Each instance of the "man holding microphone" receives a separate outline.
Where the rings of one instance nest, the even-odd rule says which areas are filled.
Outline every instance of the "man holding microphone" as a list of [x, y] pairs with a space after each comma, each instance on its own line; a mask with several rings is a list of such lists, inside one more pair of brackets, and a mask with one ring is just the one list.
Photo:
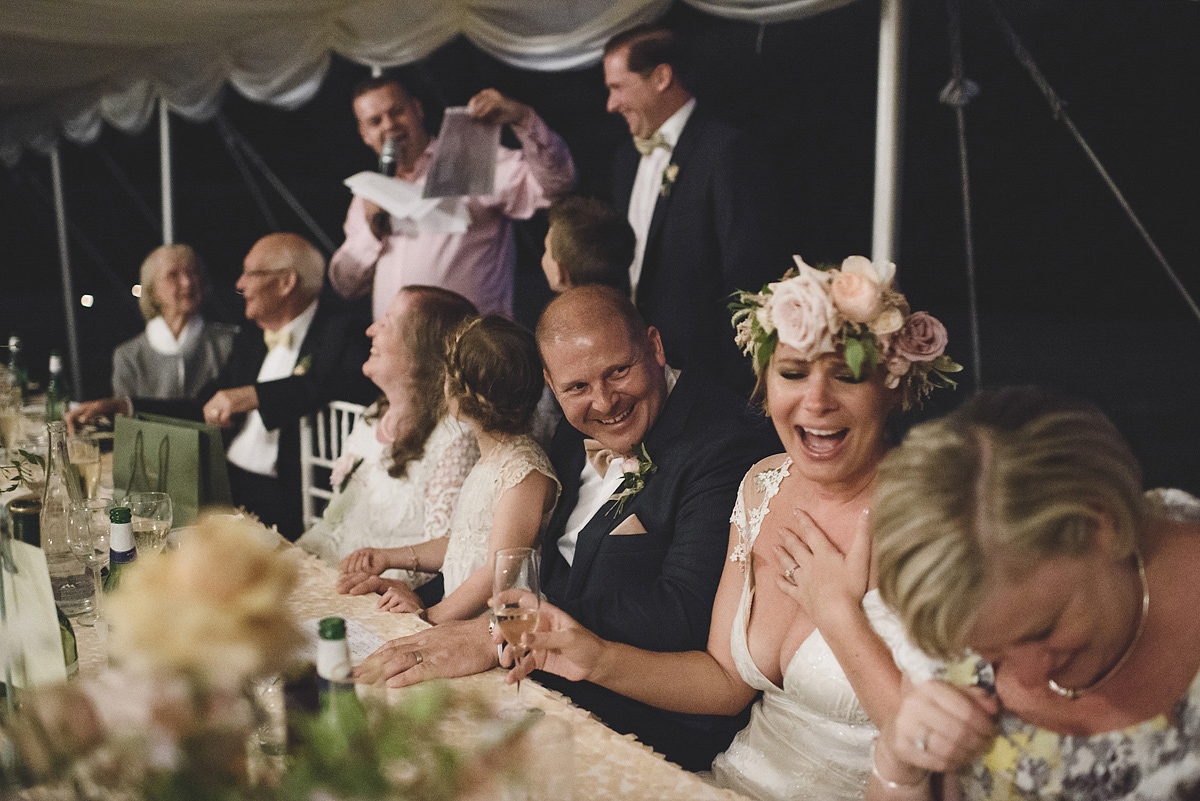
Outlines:
[[[378, 320], [400, 287], [412, 284], [440, 286], [466, 296], [484, 313], [512, 314], [515, 247], [511, 220], [528, 218], [566, 192], [574, 182], [575, 169], [565, 142], [548, 128], [532, 108], [489, 88], [470, 98], [467, 115], [480, 121], [509, 126], [521, 144], [521, 150], [498, 147], [494, 190], [490, 195], [463, 197], [469, 221], [464, 232], [447, 232], [423, 228], [414, 220], [394, 217], [366, 198], [356, 196], [351, 203], [344, 227], [346, 239], [330, 261], [330, 279], [334, 288], [348, 300], [372, 294], [373, 315]], [[438, 150], [438, 141], [424, 129], [424, 111], [420, 102], [393, 77], [376, 77], [361, 83], [354, 92], [353, 108], [363, 142], [381, 157], [381, 167], [399, 179], [423, 186]]]

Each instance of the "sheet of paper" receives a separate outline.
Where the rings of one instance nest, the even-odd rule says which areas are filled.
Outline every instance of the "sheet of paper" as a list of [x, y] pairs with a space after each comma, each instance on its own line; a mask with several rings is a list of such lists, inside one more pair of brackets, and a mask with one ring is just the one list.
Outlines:
[[62, 643], [45, 554], [42, 549], [19, 541], [10, 540], [6, 543], [10, 550], [12, 562], [3, 575], [6, 622], [0, 630], [0, 656], [11, 657], [13, 665], [13, 683], [18, 686], [34, 686], [65, 681], [66, 675]]
[[500, 141], [500, 125], [471, 119], [465, 106], [446, 108], [437, 141], [437, 153], [427, 175], [423, 195], [427, 198], [431, 198], [491, 195], [494, 191], [497, 149]]
[[466, 231], [469, 219], [465, 205], [460, 198], [421, 198], [421, 184], [388, 177], [376, 172], [364, 171], [345, 179], [344, 184], [355, 194], [373, 202], [393, 216], [393, 232], [418, 231], [437, 233], [460, 233]]
[[[346, 619], [346, 635], [352, 664], [357, 665], [386, 642], [353, 619]], [[318, 630], [320, 618], [315, 618], [306, 621], [301, 625], [308, 639], [308, 643], [298, 652], [298, 659], [316, 662], [317, 646], [319, 639]]]

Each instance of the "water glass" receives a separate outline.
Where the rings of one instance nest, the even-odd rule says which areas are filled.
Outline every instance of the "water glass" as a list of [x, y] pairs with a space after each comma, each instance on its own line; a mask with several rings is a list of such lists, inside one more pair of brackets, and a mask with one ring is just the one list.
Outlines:
[[83, 625], [91, 625], [100, 614], [102, 590], [102, 573], [109, 561], [109, 534], [110, 522], [108, 512], [112, 502], [98, 499], [86, 499], [72, 502], [68, 509], [67, 532], [67, 543], [75, 557], [89, 568], [94, 586], [94, 613], [80, 616], [77, 620]]
[[165, 549], [172, 524], [173, 512], [171, 499], [166, 492], [136, 492], [128, 495], [123, 502], [131, 509], [132, 527], [138, 552], [161, 552]]

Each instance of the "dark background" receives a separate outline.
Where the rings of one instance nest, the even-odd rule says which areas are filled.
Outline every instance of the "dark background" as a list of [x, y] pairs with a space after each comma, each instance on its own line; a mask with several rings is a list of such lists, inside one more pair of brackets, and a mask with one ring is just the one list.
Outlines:
[[[1200, 325], [1012, 53], [983, 4], [968, 1], [963, 25], [966, 73], [983, 91], [966, 109], [985, 386], [1034, 382], [1055, 386], [1099, 403], [1126, 433], [1146, 468], [1148, 485], [1180, 486], [1200, 494]], [[695, 55], [694, 89], [701, 100], [766, 140], [788, 188], [794, 250], [811, 263], [870, 253], [879, 3], [864, 0], [808, 20], [763, 26], [718, 20], [677, 4], [667, 16]], [[1195, 118], [1200, 118], [1200, 3], [1183, 0], [1001, 3], [1077, 124], [1194, 296], [1200, 296]], [[898, 275], [914, 309], [927, 309], [948, 324], [952, 356], [969, 367], [959, 391], [934, 398], [919, 417], [950, 409], [973, 389], [958, 166], [953, 113], [936, 99], [951, 74], [945, 6], [915, 2], [909, 17], [905, 139]], [[142, 329], [129, 289], [144, 255], [160, 242], [157, 125], [134, 137], [107, 129], [95, 145], [62, 147], [76, 295], [96, 295], [93, 308], [77, 307], [85, 397], [107, 394], [112, 347]], [[375, 162], [358, 138], [349, 106], [350, 89], [369, 70], [335, 57], [318, 97], [294, 112], [251, 103], [230, 90], [221, 110], [338, 245], [349, 194], [340, 181]], [[593, 193], [605, 185], [609, 155], [627, 133], [622, 119], [605, 114], [601, 68], [540, 74], [507, 67], [460, 38], [398, 73], [418, 86], [435, 130], [440, 106], [460, 104], [489, 85], [533, 105], [570, 146], [580, 171], [580, 191]], [[208, 263], [215, 290], [210, 315], [237, 321], [242, 305], [231, 289], [249, 245], [272, 229], [237, 170], [214, 122], [194, 123], [173, 119], [176, 240], [194, 245]], [[0, 170], [0, 333], [21, 332], [32, 371], [45, 373], [46, 353], [66, 340], [47, 158], [30, 153], [14, 170]], [[518, 318], [530, 325], [548, 295], [538, 265], [545, 222], [540, 217], [519, 227]], [[279, 228], [309, 235], [298, 218], [257, 175]]]

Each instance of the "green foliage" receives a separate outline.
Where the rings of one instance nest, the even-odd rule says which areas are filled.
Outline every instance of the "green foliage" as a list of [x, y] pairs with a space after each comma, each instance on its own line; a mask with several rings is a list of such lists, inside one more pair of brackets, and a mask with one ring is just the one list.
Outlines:
[[23, 485], [29, 486], [39, 474], [44, 475], [45, 469], [45, 459], [41, 456], [19, 448], [11, 463], [0, 465], [0, 493], [11, 491]]

